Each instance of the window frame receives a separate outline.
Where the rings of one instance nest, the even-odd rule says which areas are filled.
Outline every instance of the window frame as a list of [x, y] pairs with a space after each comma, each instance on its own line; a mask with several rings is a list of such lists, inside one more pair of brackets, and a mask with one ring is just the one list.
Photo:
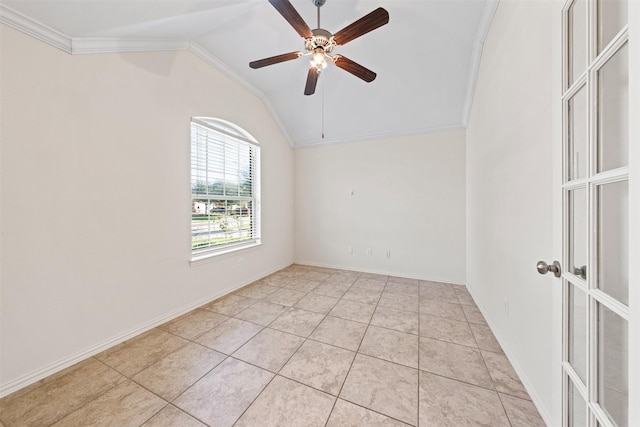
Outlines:
[[[192, 117], [190, 123], [190, 163], [189, 168], [190, 172], [191, 216], [191, 230], [190, 261], [192, 265], [210, 259], [261, 245], [260, 182], [260, 144], [253, 136], [236, 124], [221, 119], [210, 117]], [[194, 175], [194, 160], [199, 160], [194, 155], [194, 126], [204, 129], [220, 140], [219, 149], [224, 150], [228, 143], [235, 143], [238, 148], [243, 149], [249, 146], [251, 169], [251, 196], [206, 194], [193, 193]], [[251, 204], [250, 215], [250, 238], [235, 242], [229, 242], [197, 248], [193, 245], [194, 227], [193, 218], [195, 201], [204, 199], [209, 200], [216, 200], [248, 202]], [[225, 171], [227, 164], [224, 159], [221, 164]], [[213, 220], [209, 218], [207, 223], [211, 224]], [[228, 210], [224, 215], [229, 217]], [[207, 145], [211, 142], [217, 142], [207, 140]], [[207, 163], [205, 170], [209, 168]]]

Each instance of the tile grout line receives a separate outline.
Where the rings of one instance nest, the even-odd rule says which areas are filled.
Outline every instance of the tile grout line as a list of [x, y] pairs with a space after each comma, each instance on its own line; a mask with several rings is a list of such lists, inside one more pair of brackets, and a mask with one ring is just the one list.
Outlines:
[[[172, 400], [168, 400], [133, 379], [134, 376], [140, 373], [172, 354], [184, 348], [190, 344], [186, 344], [183, 346], [170, 353], [136, 373], [129, 377], [102, 361], [98, 360], [101, 363], [117, 372], [121, 375], [140, 387], [158, 397], [166, 403], [162, 408], [145, 421], [145, 424], [147, 422], [165, 408], [170, 405], [199, 421], [206, 425], [210, 425], [201, 420], [194, 414], [189, 413], [174, 405], [173, 403], [188, 390], [196, 384], [212, 371], [229, 358], [230, 356], [216, 350], [210, 349], [225, 356], [221, 361], [217, 363], [210, 369], [191, 384], [186, 389], [181, 392]], [[193, 341], [190, 342], [194, 344], [201, 345]], [[207, 348], [209, 347], [203, 346], [203, 347]]]
[[[121, 384], [126, 381], [120, 381], [105, 390], [94, 398], [86, 402], [77, 408], [65, 414], [51, 422], [49, 426], [53, 425], [61, 421], [69, 416], [74, 413], [80, 410], [89, 404], [95, 401], [102, 396], [108, 392], [112, 390]], [[95, 360], [113, 370], [126, 379], [130, 379], [128, 377], [101, 361], [97, 359]], [[90, 357], [95, 359], [95, 356]]]
[[[460, 383], [469, 385], [492, 391], [499, 393], [495, 387], [494, 381], [491, 372], [486, 364], [482, 351], [489, 351], [481, 349], [478, 344], [474, 333], [473, 335], [473, 330], [471, 330], [471, 334], [477, 347], [473, 347], [441, 339], [419, 336], [422, 338], [431, 339], [437, 341], [461, 346], [475, 350], [479, 352], [484, 366], [489, 374], [493, 388], [488, 388], [481, 385], [476, 384], [472, 383], [459, 379], [451, 377], [424, 369], [420, 368], [420, 361], [419, 364], [419, 371], [427, 373], [458, 382]], [[494, 352], [493, 353], [499, 354], [501, 353]], [[468, 324], [470, 322], [464, 322]]]
[[422, 359], [420, 350], [421, 346], [421, 341], [422, 337], [420, 331], [421, 333], [421, 322], [422, 314], [420, 304], [420, 286], [418, 289], [418, 370], [417, 393], [417, 398], [418, 400], [416, 417], [417, 423], [416, 422], [417, 427], [420, 427], [420, 380], [422, 376], [421, 363], [421, 359]]
[[[348, 371], [338, 391], [330, 411], [329, 411], [326, 419], [324, 425], [326, 427], [333, 413], [336, 404], [338, 400], [343, 387], [345, 383], [356, 356], [357, 356], [357, 352], [354, 352], [354, 356], [352, 360]], [[322, 320], [316, 326], [307, 339], [308, 340], [316, 341], [310, 338], [320, 325], [329, 315], [329, 314], [342, 299], [346, 293], [352, 288], [354, 284], [359, 278], [359, 275], [351, 284], [329, 311], [325, 314]], [[331, 345], [326, 343], [322, 343], [326, 345]], [[338, 346], [334, 347], [342, 348]], [[315, 342], [320, 342], [319, 340]]]
[[[429, 372], [430, 371], [424, 371], [434, 375], [456, 381], [457, 382], [470, 385], [489, 390], [496, 391], [491, 389], [474, 384], [463, 381], [453, 378], [438, 374]], [[455, 319], [450, 318], [441, 316], [435, 316], [431, 313], [424, 313], [419, 310], [417, 314], [419, 318], [421, 314], [427, 315], [444, 319], [451, 320], [463, 323], [470, 323], [467, 321], [462, 321]], [[301, 337], [305, 339], [296, 351], [308, 340], [319, 342], [325, 344], [327, 344], [322, 342], [323, 341], [318, 341], [310, 337], [317, 328], [322, 321], [321, 320], [308, 337]], [[401, 366], [411, 368], [413, 367], [409, 366], [389, 360], [380, 358], [376, 356], [367, 355], [367, 356], [383, 361], [392, 363]], [[348, 288], [348, 289], [343, 295], [343, 297], [339, 298], [338, 303], [340, 300], [351, 301], [353, 300], [344, 299], [344, 295], [353, 288], [361, 289], [371, 291], [377, 291], [374, 289], [370, 289], [357, 287], [353, 285]], [[294, 379], [289, 378], [279, 374], [282, 368], [275, 374], [281, 376], [288, 379], [292, 380], [301, 384], [312, 388], [321, 392], [326, 393], [326, 392], [322, 390], [317, 389], [314, 387], [300, 382]], [[271, 330], [276, 328], [270, 328], [271, 324], [277, 320], [280, 317], [293, 308], [296, 308], [295, 304], [289, 307], [287, 311], [283, 313], [275, 319], [267, 326], [259, 325], [265, 328], [269, 327]], [[335, 317], [340, 318], [345, 320], [354, 321], [353, 319], [348, 319], [342, 318], [338, 316], [333, 315], [333, 316], [330, 315], [331, 310], [327, 313], [316, 313], [324, 315], [323, 320], [328, 316]], [[478, 350], [479, 350], [479, 347], [474, 347], [466, 346], [462, 344], [456, 343], [450, 341], [435, 339], [436, 340], [453, 344], [460, 345]], [[377, 326], [390, 331], [404, 333], [412, 335], [416, 335], [407, 332], [401, 331], [396, 330], [382, 326]], [[448, 301], [435, 299], [429, 299], [431, 300], [451, 304], [455, 304]], [[385, 285], [378, 298], [378, 302], [379, 302], [383, 293], [387, 290]], [[343, 349], [348, 351], [352, 351], [352, 350], [341, 347], [334, 344], [328, 344], [332, 346]], [[362, 344], [362, 340], [355, 355], [360, 354], [366, 355], [360, 352], [360, 348]], [[365, 331], [365, 336], [368, 329], [371, 324], [371, 318], [367, 324], [367, 328]], [[406, 294], [408, 293], [397, 292], [397, 294], [401, 295], [412, 296]], [[418, 346], [419, 344], [419, 339], [422, 338], [418, 332], [417, 336], [418, 340]], [[305, 296], [313, 292], [313, 288], [305, 294]], [[295, 353], [285, 362], [285, 366]], [[420, 321], [418, 321], [418, 329], [420, 332]], [[311, 312], [310, 310], [306, 310], [298, 308], [297, 309]], [[375, 308], [377, 308], [380, 304], [376, 303]], [[421, 370], [418, 364], [418, 368], [419, 374]], [[359, 301], [353, 301], [358, 303], [365, 304]], [[457, 305], [463, 305], [460, 301]], [[301, 336], [294, 334], [290, 334], [299, 337]], [[365, 323], [356, 321], [355, 322], [364, 324]], [[475, 336], [472, 334], [473, 337], [475, 342]], [[406, 310], [397, 310], [402, 311], [406, 312]], [[282, 332], [289, 333], [285, 331], [280, 331]], [[323, 283], [322, 281], [318, 286]], [[371, 303], [366, 305], [372, 305]], [[285, 289], [284, 287], [280, 289]], [[367, 409], [371, 410], [368, 407]], [[332, 395], [328, 393], [327, 394]], [[331, 282], [326, 282], [329, 283]], [[285, 288], [288, 289], [290, 288]], [[317, 312], [312, 312], [315, 313]], [[465, 318], [466, 320], [466, 315]], [[355, 356], [354, 359], [355, 361]], [[353, 360], [352, 363], [353, 365]], [[334, 405], [335, 407], [335, 402]]]
[[[234, 353], [244, 346], [248, 342], [265, 329], [268, 328], [274, 330], [278, 330], [270, 327], [271, 325], [281, 317], [292, 309], [296, 307], [293, 306], [300, 300], [311, 293], [312, 293], [313, 289], [307, 292], [297, 301], [292, 305], [283, 304], [275, 302], [269, 301], [265, 301], [264, 298], [278, 291], [277, 290], [262, 298], [257, 300], [254, 304], [248, 306], [244, 309], [239, 311], [236, 315], [256, 304], [259, 300], [260, 301], [283, 306], [288, 307], [286, 311], [285, 311], [279, 315], [266, 326], [245, 320], [236, 318], [238, 320], [240, 320], [255, 324], [263, 328], [258, 332], [240, 347], [234, 351]], [[296, 349], [283, 365], [278, 371], [279, 372], [274, 373], [274, 376], [258, 395], [251, 403], [243, 413], [253, 404], [273, 380], [275, 377], [280, 376], [287, 379], [292, 380], [300, 384], [330, 395], [330, 393], [326, 393], [325, 391], [317, 389], [316, 388], [287, 377], [279, 374], [280, 372], [297, 352], [303, 344], [309, 340], [322, 343], [321, 341], [317, 341], [309, 337], [315, 331], [322, 321], [328, 317], [331, 310], [329, 312], [325, 313], [323, 318], [314, 329], [308, 337], [301, 337], [304, 339], [300, 345]], [[225, 360], [230, 357], [234, 359], [251, 365], [257, 368], [265, 370], [268, 372], [273, 372], [251, 363], [237, 358], [231, 355], [227, 355], [222, 361], [213, 367], [205, 374], [196, 381], [190, 386], [187, 389], [191, 387], [210, 372], [221, 363]], [[350, 368], [345, 377], [345, 382], [348, 375], [355, 360], [356, 354], [366, 354], [360, 352], [360, 348], [364, 339], [364, 337], [368, 331], [369, 327], [371, 324], [371, 320], [373, 316], [373, 313], [367, 324], [367, 328], [364, 335], [362, 340], [361, 340], [357, 350], [355, 352], [354, 358], [351, 363]], [[177, 334], [173, 334], [179, 337], [186, 339], [196, 344], [202, 345], [194, 341], [192, 341], [220, 325], [217, 325], [212, 328], [202, 333], [190, 340], [181, 336]], [[392, 361], [380, 358], [376, 356], [367, 355], [367, 356], [383, 361], [392, 363], [397, 365], [412, 368], [409, 366], [405, 365]], [[342, 297], [338, 299], [338, 302], [334, 306], [338, 304], [340, 300], [344, 300], [344, 295], [354, 288], [355, 282], [358, 280], [356, 279], [352, 284], [345, 292]], [[344, 386], [344, 381], [337, 396], [331, 411], [330, 410], [329, 416], [327, 419], [327, 423], [338, 399], [343, 386]], [[385, 283], [385, 286], [380, 293], [380, 294], [374, 307], [374, 313], [378, 306], [378, 304], [387, 285]], [[331, 344], [324, 343], [322, 344], [329, 345], [349, 351], [353, 351], [351, 350], [342, 348], [342, 347]], [[271, 284], [274, 288], [291, 290], [290, 288], [286, 288]], [[375, 291], [375, 289], [371, 289], [363, 288], [356, 287], [356, 289], [361, 289], [369, 291]], [[351, 319], [340, 318], [345, 320], [354, 321], [358, 323], [365, 323], [356, 321]], [[388, 328], [380, 327], [388, 330], [398, 332], [402, 332]], [[418, 353], [419, 351], [419, 342], [420, 336], [418, 332]], [[434, 374], [445, 378], [454, 379], [442, 375]], [[326, 282], [326, 278], [325, 280], [321, 281], [319, 285], [323, 283], [329, 283], [331, 282]], [[475, 385], [473, 384], [467, 383], [463, 381], [458, 381], [466, 384]], [[288, 333], [291, 335], [299, 337], [299, 335]], [[418, 321], [418, 330], [420, 327], [420, 321]], [[227, 316], [229, 315], [221, 313], [215, 312], [218, 314], [222, 314]], [[363, 304], [367, 304], [359, 301], [354, 301]], [[226, 320], [219, 324], [225, 323], [228, 319], [224, 319]], [[420, 374], [420, 370], [418, 366], [418, 375]], [[419, 316], [422, 314], [419, 310], [418, 315]], [[330, 316], [332, 317], [341, 318], [338, 316]], [[280, 331], [278, 332], [289, 333], [284, 331]], [[401, 295], [405, 295], [407, 294], [397, 293]], [[353, 301], [347, 299], [344, 301]], [[235, 316], [228, 317], [231, 318], [235, 318]], [[371, 410], [369, 407], [365, 409]], [[254, 299], [249, 297], [243, 297], [247, 298]], [[250, 284], [246, 286], [253, 286]], [[433, 316], [436, 317], [442, 317], [440, 316]], [[179, 351], [178, 349], [173, 352]], [[134, 381], [131, 377], [130, 380]], [[449, 320], [455, 320], [454, 318]], [[166, 331], [164, 331], [170, 333], [172, 332]], [[211, 349], [215, 351], [219, 350]], [[418, 392], [419, 390], [419, 384], [418, 386]], [[441, 302], [446, 302], [445, 300]], [[303, 310], [302, 308], [298, 310]], [[317, 314], [322, 314], [321, 312]], [[180, 395], [184, 393], [183, 391]], [[239, 420], [242, 415], [240, 415]], [[436, 300], [439, 301], [441, 300]], [[305, 310], [308, 311], [310, 310]], [[223, 354], [225, 353], [220, 353]], [[158, 362], [153, 362], [156, 363]]]
[[190, 414], [174, 404], [170, 402], [169, 401], [168, 405], [163, 408], [164, 409], [168, 406], [170, 406], [174, 408], [184, 414], [200, 422], [204, 425], [206, 426], [210, 426], [210, 425], [193, 414]]
[[[163, 409], [170, 405], [175, 407], [182, 412], [201, 422], [202, 422], [206, 425], [210, 425], [205, 422], [193, 414], [184, 411], [171, 403], [175, 401], [181, 396], [188, 390], [200, 381], [222, 363], [228, 359], [233, 356], [208, 347], [195, 341], [198, 338], [214, 329], [218, 326], [226, 322], [230, 319], [236, 317], [225, 314], [217, 312], [211, 310], [207, 310], [217, 314], [223, 315], [227, 317], [224, 321], [213, 327], [197, 335], [192, 338], [186, 338], [176, 333], [162, 329], [158, 328], [162, 331], [183, 339], [187, 340], [187, 343], [164, 356], [134, 374], [130, 377], [121, 372], [102, 361], [97, 359], [95, 359], [117, 372], [121, 375], [137, 385], [161, 399], [166, 403], [160, 410], [155, 413], [148, 419], [145, 422], [152, 418], [156, 415]], [[133, 379], [134, 376], [147, 369], [170, 355], [175, 353], [186, 347], [188, 344], [193, 344], [197, 345], [202, 346], [225, 356], [222, 360], [215, 365], [191, 384], [184, 390], [178, 394], [175, 398], [170, 401], [159, 395]], [[202, 306], [196, 308], [190, 312], [184, 314], [187, 315], [198, 309], [206, 309]], [[266, 326], [260, 325], [263, 328], [248, 340], [250, 340], [256, 335], [266, 328]], [[257, 301], [250, 305], [244, 309], [251, 307], [261, 300], [257, 300]], [[221, 300], [227, 297], [229, 297], [225, 295]], [[254, 284], [250, 284], [246, 286], [251, 286]], [[234, 358], [236, 360], [240, 360], [235, 358]], [[113, 387], [109, 389], [110, 391]], [[248, 363], [243, 361], [241, 362]]]
[[351, 404], [355, 406], [357, 406], [371, 412], [373, 412], [382, 416], [399, 422], [405, 425], [410, 425], [403, 421], [390, 415], [385, 414], [381, 412], [375, 410], [371, 408], [366, 407], [362, 405], [343, 398], [337, 397], [336, 401], [338, 400], [342, 400]]
[[[319, 280], [317, 276], [303, 277], [312, 272], [325, 270], [316, 270], [310, 269], [295, 275], [282, 277], [284, 284], [266, 283], [259, 279], [219, 299], [221, 301], [233, 295], [255, 301], [232, 316], [204, 307], [215, 303], [215, 300], [196, 308], [153, 329], [177, 337], [184, 341], [180, 346], [163, 355], [131, 375], [127, 375], [94, 356], [88, 359], [93, 359], [115, 372], [122, 377], [116, 384], [108, 388], [86, 403], [56, 419], [53, 423], [59, 422], [97, 400], [110, 391], [128, 381], [160, 399], [164, 404], [161, 408], [149, 417], [143, 424], [147, 422], [169, 406], [207, 425], [196, 416], [183, 410], [172, 403], [219, 366], [230, 358], [266, 371], [272, 373], [273, 377], [268, 382], [234, 422], [234, 426], [238, 421], [278, 376], [295, 382], [301, 385], [326, 394], [335, 398], [324, 425], [329, 422], [341, 393], [351, 372], [356, 359], [359, 354], [399, 366], [411, 369], [413, 367], [361, 352], [361, 348], [371, 326], [389, 331], [411, 335], [417, 335], [412, 333], [383, 326], [373, 325], [372, 321], [378, 307], [384, 307], [406, 313], [416, 313], [411, 311], [379, 305], [385, 293], [409, 296], [410, 292], [388, 292], [390, 283], [405, 284], [401, 282], [395, 282], [386, 277], [384, 284], [378, 295], [375, 305], [344, 297], [352, 289], [361, 289], [363, 296], [367, 293], [377, 293], [379, 289], [355, 286], [359, 279], [378, 281], [364, 276], [360, 273], [348, 279], [344, 278], [341, 280], [353, 280], [339, 298], [313, 292], [320, 286], [324, 284], [333, 284], [341, 287], [343, 282], [339, 283], [327, 281], [333, 276], [343, 270], [331, 270], [327, 272], [323, 279]], [[419, 304], [417, 313], [418, 321], [417, 329], [418, 351], [418, 393], [416, 426], [419, 426], [420, 404], [420, 377], [424, 374], [428, 373], [460, 383], [493, 391], [497, 394], [508, 422], [513, 425], [506, 410], [502, 395], [511, 397], [526, 402], [532, 401], [512, 394], [508, 392], [504, 393], [498, 392], [495, 388], [495, 382], [486, 362], [483, 352], [498, 354], [503, 354], [493, 350], [485, 350], [480, 348], [476, 335], [471, 328], [471, 324], [485, 326], [481, 323], [471, 322], [463, 307], [474, 305], [462, 303], [458, 290], [454, 287], [454, 293], [463, 312], [467, 325], [471, 331], [476, 347], [436, 338], [422, 337], [421, 318], [425, 316], [432, 316], [453, 321], [462, 322], [456, 319], [440, 316], [435, 316], [431, 313], [421, 312]], [[137, 375], [168, 357], [186, 348], [190, 343], [209, 349], [225, 357], [210, 368], [170, 401], [164, 398], [133, 379]], [[317, 342], [355, 353], [343, 381], [336, 395], [327, 392], [299, 381], [279, 374], [307, 341]], [[443, 375], [421, 370], [420, 343], [422, 338], [435, 340], [478, 350], [481, 355], [484, 366], [489, 373], [493, 389], [470, 383]], [[301, 339], [300, 343], [278, 370], [274, 372], [237, 358], [232, 355], [266, 329], [266, 328], [291, 335]], [[230, 354], [226, 354], [196, 341], [204, 335], [222, 325], [231, 318], [256, 325], [261, 328]], [[355, 351], [333, 344], [323, 342], [310, 337], [328, 317], [331, 317], [367, 325]], [[200, 310], [215, 313], [226, 317], [223, 321], [190, 338], [186, 338], [178, 333], [164, 329], [161, 327], [180, 318], [190, 315]], [[300, 335], [271, 327], [275, 322], [294, 309], [322, 315], [323, 316], [307, 336]], [[235, 317], [237, 315], [261, 301], [287, 308], [265, 325], [260, 324]], [[341, 301], [345, 301], [374, 306], [373, 311], [367, 323], [330, 314]], [[312, 294], [333, 298], [338, 301], [324, 314], [301, 308], [295, 307], [298, 302]], [[299, 293], [303, 295], [290, 305], [271, 302], [264, 299], [281, 290]], [[238, 291], [259, 285], [269, 286], [276, 289], [260, 298], [238, 295]], [[308, 290], [302, 290], [290, 287], [294, 280], [302, 280], [307, 283], [318, 282], [316, 286]], [[353, 402], [343, 399], [351, 404], [395, 420], [395, 418]], [[428, 298], [431, 300], [451, 304], [448, 300]], [[420, 298], [421, 283], [417, 284], [419, 302]], [[130, 342], [137, 337], [134, 337], [119, 344]], [[41, 383], [35, 390], [45, 385]]]
[[169, 402], [165, 401], [165, 405], [161, 407], [158, 411], [153, 414], [143, 422], [139, 425], [142, 426], [148, 422], [154, 417], [158, 414], [168, 406], [171, 406]]
[[[470, 329], [475, 342], [478, 347], [479, 352], [484, 365], [488, 372], [495, 392], [497, 396], [506, 418], [509, 425], [513, 427], [513, 426], [507, 412], [499, 393], [496, 388], [495, 381], [491, 372], [486, 362], [484, 355], [483, 355], [479, 345], [475, 334], [469, 325], [469, 329]], [[456, 292], [456, 295], [460, 301], [460, 298]]]
[[[326, 420], [324, 426], [326, 427], [329, 421], [337, 403], [340, 398], [340, 395], [348, 377], [356, 357], [357, 357], [357, 349], [354, 353], [354, 356], [350, 364], [346, 374], [339, 389], [337, 393], [336, 398], [329, 412]], [[354, 283], [360, 278], [358, 277], [350, 286], [345, 293], [352, 288]], [[364, 335], [366, 335], [366, 329], [364, 334], [362, 339], [364, 339]], [[338, 302], [343, 298], [341, 297]], [[327, 314], [325, 318], [329, 315]]]
[[[269, 386], [278, 375], [277, 372], [260, 391], [256, 396], [246, 407], [234, 422], [233, 421], [232, 427], [235, 426], [242, 417], [252, 406], [255, 402], [263, 393]], [[243, 361], [235, 358], [234, 359], [244, 363], [248, 363], [248, 362]], [[265, 370], [266, 371], [272, 373], [271, 371]], [[257, 366], [249, 363], [251, 365], [253, 366]], [[261, 369], [265, 369], [263, 368], [257, 367]]]
[[[325, 423], [325, 427], [332, 415], [336, 404], [338, 400], [346, 383], [350, 373], [352, 369], [358, 354], [362, 354], [359, 351], [362, 344], [367, 334], [370, 324], [371, 318], [373, 318], [373, 314], [375, 313], [375, 309], [377, 309], [378, 304], [377, 302], [374, 311], [372, 314], [366, 329], [359, 344], [357, 349], [356, 349], [354, 357], [345, 376], [345, 378], [338, 392], [337, 397], [332, 407], [326, 422]], [[386, 287], [387, 279], [383, 288], [383, 292]], [[382, 295], [382, 292], [378, 299], [378, 303]]]
[[[317, 328], [329, 315], [333, 308], [326, 313], [319, 313], [304, 309], [295, 307], [295, 302], [292, 306], [286, 306], [289, 308], [285, 312], [280, 315], [270, 323], [266, 326], [262, 325], [263, 329], [269, 327], [271, 330], [276, 328], [270, 328], [271, 324], [275, 322], [276, 320], [289, 311], [294, 308], [318, 314], [322, 314], [323, 317], [310, 334], [306, 337], [300, 337], [304, 339], [304, 340], [292, 355], [279, 370], [274, 376], [281, 376], [288, 379], [307, 387], [309, 387], [320, 392], [325, 393], [331, 396], [331, 393], [328, 393], [323, 390], [320, 390], [314, 387], [300, 382], [294, 379], [289, 378], [279, 374], [280, 372], [297, 352], [301, 346], [309, 340], [323, 343], [322, 341], [318, 341], [310, 337]], [[362, 303], [361, 301], [357, 301], [346, 299], [344, 299], [344, 295], [355, 286], [353, 285], [354, 281], [351, 286], [344, 292], [340, 298], [337, 298], [338, 301], [334, 306], [341, 300], [359, 302], [357, 303]], [[484, 388], [475, 384], [468, 383], [452, 378], [437, 374], [434, 375], [449, 379], [454, 381], [473, 386]], [[361, 340], [357, 350], [355, 353], [354, 359], [351, 364], [349, 371], [345, 379], [345, 383], [347, 378], [352, 366], [355, 360], [355, 356], [358, 354], [364, 354], [359, 351], [363, 340]], [[418, 331], [419, 331], [417, 335], [418, 339], [418, 344], [421, 337], [420, 334], [420, 324], [419, 317], [423, 314], [419, 309], [418, 311]], [[407, 366], [402, 364], [401, 364], [374, 356], [369, 356], [379, 360], [388, 362], [402, 366]], [[340, 399], [339, 395], [344, 385], [344, 381], [334, 403], [333, 407], [327, 420], [328, 421], [338, 399]], [[415, 335], [410, 333], [402, 331], [398, 331], [390, 328], [387, 328], [383, 326], [378, 326], [381, 328], [392, 331], [410, 334]], [[379, 302], [383, 294], [387, 287], [385, 287], [378, 298], [378, 302], [375, 305], [376, 309], [379, 305]], [[371, 321], [373, 313], [367, 324], [367, 328], [365, 331], [365, 336], [368, 331], [370, 324], [371, 326]], [[456, 321], [458, 319], [453, 319], [441, 316], [433, 316], [435, 317]], [[315, 288], [305, 293], [305, 295], [301, 299], [312, 293]], [[468, 320], [466, 315], [463, 310], [463, 313], [467, 324], [472, 323], [468, 321]], [[439, 340], [441, 341], [458, 345], [464, 345], [457, 343], [453, 343], [449, 341]], [[359, 289], [375, 291], [374, 289], [361, 288], [357, 287]], [[326, 279], [320, 283], [317, 287], [324, 283], [332, 283], [330, 282], [326, 282]], [[436, 299], [435, 301], [450, 303], [449, 301], [439, 300]], [[297, 289], [293, 289], [289, 288], [279, 287], [281, 289], [289, 289], [293, 290], [298, 291]], [[467, 305], [459, 301], [458, 303], [460, 306]], [[477, 346], [477, 340], [475, 339], [475, 335], [472, 331], [472, 336], [474, 337], [474, 341], [476, 341]], [[333, 344], [327, 344], [330, 345], [339, 348], [343, 348]], [[373, 410], [369, 408], [363, 407], [364, 408], [372, 411], [377, 413], [378, 412]], [[418, 374], [420, 375], [421, 371], [418, 367]], [[432, 316], [434, 315], [430, 313], [423, 313]], [[363, 406], [350, 402], [353, 404], [361, 407]], [[346, 320], [353, 321], [355, 320], [340, 318]], [[479, 346], [475, 347], [475, 349], [480, 350]], [[402, 291], [397, 294], [403, 295]], [[301, 336], [294, 334], [290, 334], [299, 337]], [[341, 318], [339, 316], [330, 316], [334, 317]], [[342, 349], [349, 351], [353, 351], [348, 349], [347, 349]], [[282, 331], [281, 332], [289, 333], [290, 332]], [[465, 347], [474, 348], [474, 347], [465, 346]], [[315, 293], [313, 294], [320, 295], [324, 295]], [[271, 286], [277, 287], [279, 286], [272, 285]], [[401, 311], [407, 311], [405, 310], [398, 310]], [[323, 296], [329, 296], [328, 294]], [[362, 323], [357, 321], [356, 321], [358, 323]], [[520, 400], [525, 400], [524, 398]], [[386, 416], [388, 415], [380, 414]], [[326, 344], [328, 343], [324, 343], [322, 344]], [[375, 314], [375, 308], [374, 311]], [[457, 292], [456, 295], [457, 297]], [[336, 297], [331, 297], [334, 298]], [[429, 371], [424, 371], [427, 372]], [[491, 390], [494, 391], [496, 390]], [[394, 417], [389, 417], [392, 418]]]
[[[238, 417], [233, 423], [232, 426], [235, 426], [242, 417], [263, 393], [269, 386], [278, 375], [278, 373], [274, 373], [273, 377], [269, 381], [260, 391], [256, 396], [246, 407]], [[261, 332], [285, 313], [290, 310], [287, 310], [279, 315], [268, 324], [267, 326], [263, 326], [263, 329], [258, 332], [252, 337], [234, 351], [233, 353], [237, 352], [241, 348], [247, 343], [253, 339], [257, 334]], [[246, 361], [238, 359], [231, 355], [229, 356], [243, 363], [247, 363], [257, 368], [262, 369], [268, 372], [273, 373], [268, 370], [258, 366]], [[299, 347], [307, 340], [304, 340], [292, 355], [296, 353]]]
[[[245, 409], [239, 417], [235, 421], [233, 424], [235, 426], [242, 417], [262, 394], [268, 387], [273, 381], [276, 377], [280, 376], [283, 378], [289, 379], [289, 378], [279, 375], [279, 373], [289, 361], [297, 352], [302, 345], [309, 339], [305, 338], [303, 341], [296, 349], [278, 371], [258, 394]], [[272, 372], [257, 366], [245, 361], [239, 359], [233, 358], [242, 362], [250, 364], [257, 367], [257, 368], [266, 370], [268, 372]], [[272, 321], [269, 325], [274, 322], [281, 316], [285, 313], [283, 313]], [[323, 320], [328, 316], [325, 313]], [[314, 330], [314, 332], [317, 327], [322, 321], [321, 320]], [[329, 417], [328, 415], [327, 420], [329, 419], [331, 412], [329, 412]], [[307, 296], [311, 291], [306, 294]], [[325, 281], [325, 278], [321, 283]], [[266, 329], [269, 326], [265, 326]], [[233, 357], [232, 355], [228, 357]]]

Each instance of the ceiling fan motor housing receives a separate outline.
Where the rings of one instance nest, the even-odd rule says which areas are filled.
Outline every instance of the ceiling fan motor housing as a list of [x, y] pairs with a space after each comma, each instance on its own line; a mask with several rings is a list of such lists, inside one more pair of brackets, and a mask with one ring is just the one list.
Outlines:
[[320, 19], [320, 7], [325, 4], [326, 0], [311, 0], [317, 8], [318, 23], [317, 28], [312, 30], [296, 10], [289, 0], [267, 0], [271, 4], [304, 40], [306, 52], [291, 52], [250, 62], [249, 66], [254, 69], [296, 59], [302, 56], [311, 56], [310, 64], [305, 89], [305, 95], [314, 94], [319, 75], [327, 65], [327, 61], [333, 62], [336, 66], [367, 82], [373, 81], [376, 77], [376, 73], [357, 63], [341, 55], [329, 55], [336, 46], [343, 46], [347, 43], [389, 22], [389, 14], [384, 8], [380, 7], [333, 34], [321, 28]]
[[323, 49], [327, 53], [331, 52], [336, 45], [335, 41], [333, 39], [333, 35], [329, 31], [320, 28], [312, 30], [313, 36], [305, 40], [305, 47], [308, 52], [313, 52], [313, 50], [319, 47]]

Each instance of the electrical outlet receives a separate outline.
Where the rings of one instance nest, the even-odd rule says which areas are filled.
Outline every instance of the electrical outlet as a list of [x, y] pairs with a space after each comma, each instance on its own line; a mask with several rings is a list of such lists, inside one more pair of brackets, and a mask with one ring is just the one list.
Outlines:
[[347, 246], [347, 250], [346, 250], [348, 254], [353, 254], [353, 248], [351, 246]]
[[244, 259], [243, 257], [239, 257], [238, 259], [238, 263], [240, 266], [244, 265]]
[[372, 250], [371, 248], [367, 248], [366, 250], [366, 254], [367, 256], [371, 256], [372, 254]]
[[505, 314], [508, 318], [509, 314], [509, 299], [505, 297], [504, 300], [504, 308]]
[[386, 258], [391, 258], [391, 252], [390, 250], [386, 250], [385, 255]]

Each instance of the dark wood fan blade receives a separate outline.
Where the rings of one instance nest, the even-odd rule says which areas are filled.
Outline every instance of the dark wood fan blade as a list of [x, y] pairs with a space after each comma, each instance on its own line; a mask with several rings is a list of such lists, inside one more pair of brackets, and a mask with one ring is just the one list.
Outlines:
[[293, 52], [279, 55], [250, 62], [249, 65], [251, 68], [256, 69], [266, 66], [276, 64], [278, 63], [296, 59], [303, 55], [301, 52]]
[[273, 6], [298, 33], [301, 37], [306, 38], [312, 37], [312, 31], [290, 2], [287, 0], [268, 0]]
[[334, 40], [339, 45], [343, 45], [375, 29], [388, 23], [389, 21], [389, 13], [383, 8], [379, 8], [351, 24], [334, 34]]
[[335, 55], [333, 58], [335, 65], [340, 68], [367, 82], [373, 81], [377, 77], [376, 73], [357, 63], [341, 55]]
[[316, 67], [310, 67], [307, 78], [304, 95], [312, 95], [315, 91], [319, 74], [319, 73]]

